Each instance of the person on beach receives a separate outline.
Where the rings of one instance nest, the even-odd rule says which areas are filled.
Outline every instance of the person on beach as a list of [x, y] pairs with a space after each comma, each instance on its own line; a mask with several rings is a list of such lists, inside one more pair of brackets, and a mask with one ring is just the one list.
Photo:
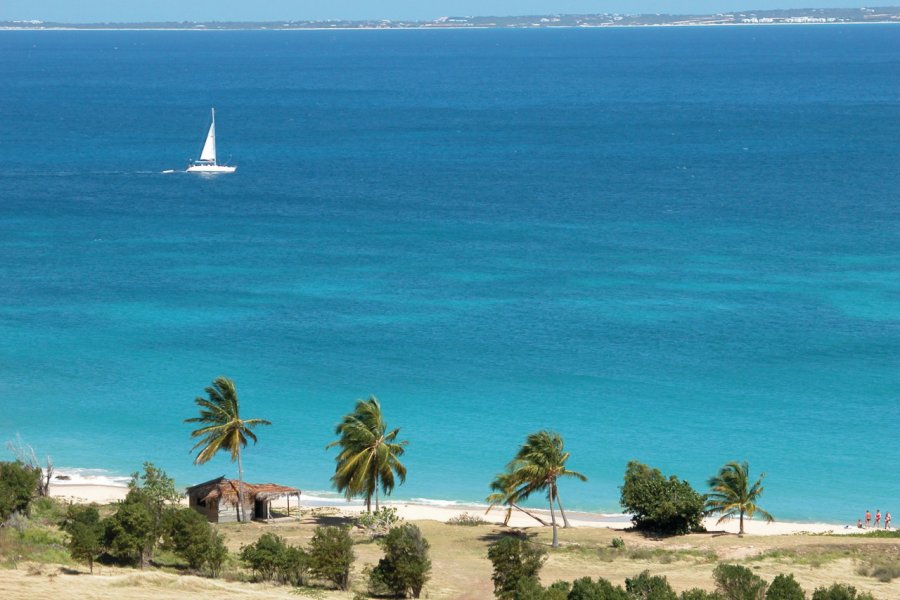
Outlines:
[[863, 528], [862, 520], [860, 519], [858, 519], [856, 524], [857, 528]]
[[879, 526], [881, 519], [881, 515], [880, 510], [879, 508], [876, 512], [875, 516], [874, 527], [877, 529]]
[[868, 509], [865, 514], [865, 528], [869, 528], [871, 521], [871, 513]]
[[885, 517], [885, 530], [889, 529], [892, 518], [890, 512], [886, 512]]

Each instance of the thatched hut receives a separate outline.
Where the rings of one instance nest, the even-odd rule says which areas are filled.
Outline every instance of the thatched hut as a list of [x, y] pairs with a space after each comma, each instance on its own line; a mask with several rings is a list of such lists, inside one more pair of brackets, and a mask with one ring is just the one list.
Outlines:
[[[205, 515], [210, 522], [234, 522], [238, 520], [237, 508], [239, 501], [239, 482], [222, 477], [186, 488], [190, 507]], [[273, 500], [286, 498], [290, 508], [290, 497], [295, 496], [299, 505], [301, 490], [271, 483], [257, 484], [243, 482], [244, 509], [241, 514], [246, 515], [245, 520], [268, 520], [272, 518], [271, 504]]]

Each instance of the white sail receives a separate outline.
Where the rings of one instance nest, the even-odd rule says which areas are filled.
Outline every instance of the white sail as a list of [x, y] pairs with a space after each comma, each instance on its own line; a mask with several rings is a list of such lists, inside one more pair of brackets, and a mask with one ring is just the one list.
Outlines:
[[216, 162], [215, 122], [214, 108], [212, 111], [212, 120], [205, 143], [201, 152], [200, 159], [202, 161], [210, 161], [214, 163]]

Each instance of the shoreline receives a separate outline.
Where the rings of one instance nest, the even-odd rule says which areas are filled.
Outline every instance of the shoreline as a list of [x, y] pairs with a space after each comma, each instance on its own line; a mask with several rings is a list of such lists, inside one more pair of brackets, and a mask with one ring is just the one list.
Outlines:
[[[382, 506], [395, 508], [400, 517], [408, 521], [435, 521], [444, 522], [464, 514], [480, 517], [490, 524], [502, 524], [505, 513], [505, 508], [496, 507], [485, 514], [487, 507], [479, 504], [455, 503], [438, 504], [411, 500], [388, 500]], [[108, 482], [92, 482], [83, 480], [63, 481], [53, 480], [50, 485], [50, 496], [79, 504], [110, 504], [124, 499], [128, 489], [126, 485], [118, 485]], [[770, 536], [775, 535], [823, 534], [840, 535], [867, 533], [876, 529], [859, 529], [853, 525], [822, 522], [777, 521], [773, 523], [755, 520], [745, 520], [746, 535]], [[571, 527], [598, 528], [624, 530], [631, 527], [630, 517], [623, 513], [610, 513], [571, 511], [567, 513]], [[348, 502], [341, 498], [327, 498], [301, 495], [300, 506], [307, 510], [330, 509], [349, 516], [361, 513], [364, 509], [362, 502]], [[708, 534], [737, 534], [739, 525], [737, 519], [730, 519], [717, 526], [715, 517], [709, 517], [702, 520]], [[521, 528], [541, 527], [537, 521], [518, 511], [514, 511], [509, 523], [510, 527]], [[549, 522], [550, 516], [546, 509], [528, 509]], [[275, 501], [272, 507], [285, 508], [284, 501]]]

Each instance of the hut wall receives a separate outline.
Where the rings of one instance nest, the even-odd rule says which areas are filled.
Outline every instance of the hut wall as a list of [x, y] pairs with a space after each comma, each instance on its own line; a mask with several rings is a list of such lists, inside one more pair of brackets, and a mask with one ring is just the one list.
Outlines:
[[[218, 512], [218, 523], [233, 522], [237, 522], [238, 518], [236, 505], [226, 502], [219, 503]], [[249, 520], [254, 518], [252, 501], [247, 502], [245, 498], [246, 511], [247, 519]]]

